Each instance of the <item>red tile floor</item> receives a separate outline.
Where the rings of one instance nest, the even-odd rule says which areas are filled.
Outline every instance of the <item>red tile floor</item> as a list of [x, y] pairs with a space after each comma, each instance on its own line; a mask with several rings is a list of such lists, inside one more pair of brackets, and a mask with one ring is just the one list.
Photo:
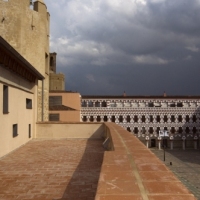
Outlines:
[[102, 162], [104, 150], [102, 146], [102, 140], [70, 139], [63, 139], [61, 140], [33, 140], [11, 153], [0, 159], [0, 200], [28, 200], [32, 199], [37, 200], [94, 200]]

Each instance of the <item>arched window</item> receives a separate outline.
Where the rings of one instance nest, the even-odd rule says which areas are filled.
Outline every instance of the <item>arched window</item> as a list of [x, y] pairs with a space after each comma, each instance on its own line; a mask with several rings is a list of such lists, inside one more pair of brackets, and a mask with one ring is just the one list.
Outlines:
[[120, 115], [119, 118], [119, 122], [123, 122], [123, 116]]
[[129, 121], [130, 123], [130, 116], [128, 115], [126, 119], [128, 123]]
[[130, 127], [127, 127], [127, 131], [131, 132], [131, 131]]
[[100, 122], [101, 120], [100, 116], [97, 116], [97, 122]]
[[112, 122], [115, 122], [115, 116], [112, 116], [111, 119]]
[[104, 116], [103, 120], [105, 121], [103, 122], [107, 122], [108, 120], [107, 116]]

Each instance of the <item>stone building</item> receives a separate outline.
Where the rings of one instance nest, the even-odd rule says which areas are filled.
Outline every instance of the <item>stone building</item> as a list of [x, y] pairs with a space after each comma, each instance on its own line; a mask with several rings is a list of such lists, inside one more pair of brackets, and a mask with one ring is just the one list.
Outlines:
[[37, 0], [33, 2], [29, 0], [1, 0], [0, 3], [1, 12], [0, 15], [0, 35], [19, 53], [37, 70], [46, 78], [43, 80], [39, 81], [38, 88], [38, 114], [37, 119], [40, 121], [48, 121], [48, 102], [49, 80], [49, 24], [50, 16], [47, 10], [47, 8], [43, 0]]
[[[115, 122], [135, 135], [149, 147], [161, 147], [161, 145], [165, 145], [170, 148], [199, 148], [199, 144], [200, 128], [199, 124], [200, 120], [200, 96], [166, 96], [166, 94], [162, 96], [125, 96], [127, 95], [119, 96], [82, 96], [81, 118], [83, 122]], [[169, 132], [169, 137], [167, 137], [163, 140], [159, 135], [160, 130], [165, 130]]]

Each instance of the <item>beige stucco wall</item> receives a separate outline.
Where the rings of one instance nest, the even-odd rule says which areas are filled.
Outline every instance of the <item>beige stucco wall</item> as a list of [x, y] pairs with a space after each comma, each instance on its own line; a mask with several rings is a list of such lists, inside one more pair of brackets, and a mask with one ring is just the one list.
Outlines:
[[[44, 86], [45, 95], [44, 100], [44, 120], [48, 120], [48, 103], [49, 77], [48, 73], [49, 67], [49, 14], [47, 11], [46, 5], [39, 1], [35, 1], [35, 8], [37, 11], [30, 9], [30, 0], [11, 0], [7, 1], [0, 1], [0, 6], [1, 10], [0, 15], [0, 20], [4, 19], [0, 24], [0, 35], [11, 45], [29, 62], [45, 77]], [[38, 109], [38, 120], [41, 120], [41, 92], [42, 84], [39, 80]]]
[[68, 106], [69, 107], [80, 111], [81, 109], [81, 105], [80, 94], [78, 93], [59, 92], [61, 93], [57, 92], [55, 93], [51, 92], [50, 91], [49, 96], [62, 96], [62, 105]]
[[[24, 144], [30, 140], [29, 135], [29, 124], [31, 124], [31, 133], [34, 138], [35, 136], [36, 111], [37, 105], [37, 87], [36, 83], [31, 83], [14, 74], [10, 73], [11, 72], [2, 69], [0, 65], [0, 157], [1, 157], [14, 150]], [[8, 97], [9, 113], [7, 114], [3, 114], [3, 85], [7, 85], [9, 93]], [[13, 124], [18, 124], [18, 136], [13, 138]], [[32, 109], [26, 109], [26, 98], [32, 99]], [[6, 79], [5, 78], [10, 74], [10, 78]], [[2, 71], [5, 74], [1, 74]]]
[[66, 110], [63, 110], [65, 111], [49, 111], [50, 114], [59, 114], [60, 118], [59, 121], [68, 122], [80, 122], [80, 111], [74, 111], [68, 110], [70, 111]]
[[90, 138], [92, 139], [99, 138], [97, 139], [102, 138], [102, 137], [104, 133], [104, 125], [100, 123], [55, 123], [39, 123], [36, 125], [37, 129], [36, 133], [36, 138], [52, 139], [67, 138]]

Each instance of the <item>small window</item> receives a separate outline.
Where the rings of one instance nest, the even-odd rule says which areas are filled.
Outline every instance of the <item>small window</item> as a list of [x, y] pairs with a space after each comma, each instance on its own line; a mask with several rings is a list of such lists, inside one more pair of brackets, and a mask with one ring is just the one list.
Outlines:
[[31, 125], [30, 123], [28, 127], [29, 131], [28, 129], [29, 132], [28, 133], [30, 134], [28, 135], [30, 139], [31, 137]]
[[167, 115], [164, 115], [164, 122], [167, 122], [168, 120], [168, 119]]
[[144, 115], [143, 115], [141, 119], [144, 124], [146, 120], [146, 119]]
[[8, 86], [4, 85], [3, 86], [3, 114], [8, 114]]
[[32, 99], [30, 99], [26, 98], [26, 108], [28, 109], [32, 109]]
[[159, 122], [160, 122], [160, 116], [158, 114], [156, 117], [156, 121]]
[[119, 122], [123, 122], [123, 116], [120, 115], [119, 118]]
[[183, 103], [179, 102], [177, 103], [177, 107], [183, 107]]
[[148, 107], [154, 107], [154, 103], [153, 102], [149, 102], [151, 103], [148, 103]]
[[60, 118], [59, 114], [49, 114], [49, 121], [59, 121], [59, 116]]
[[114, 122], [115, 122], [115, 118], [114, 114], [111, 118], [111, 121]]
[[171, 122], [175, 122], [175, 116], [173, 115], [171, 115]]
[[182, 122], [182, 116], [180, 114], [178, 117], [178, 122]]
[[13, 138], [18, 136], [18, 124], [13, 124]]
[[149, 121], [152, 122], [153, 122], [153, 116], [151, 114], [149, 117]]

